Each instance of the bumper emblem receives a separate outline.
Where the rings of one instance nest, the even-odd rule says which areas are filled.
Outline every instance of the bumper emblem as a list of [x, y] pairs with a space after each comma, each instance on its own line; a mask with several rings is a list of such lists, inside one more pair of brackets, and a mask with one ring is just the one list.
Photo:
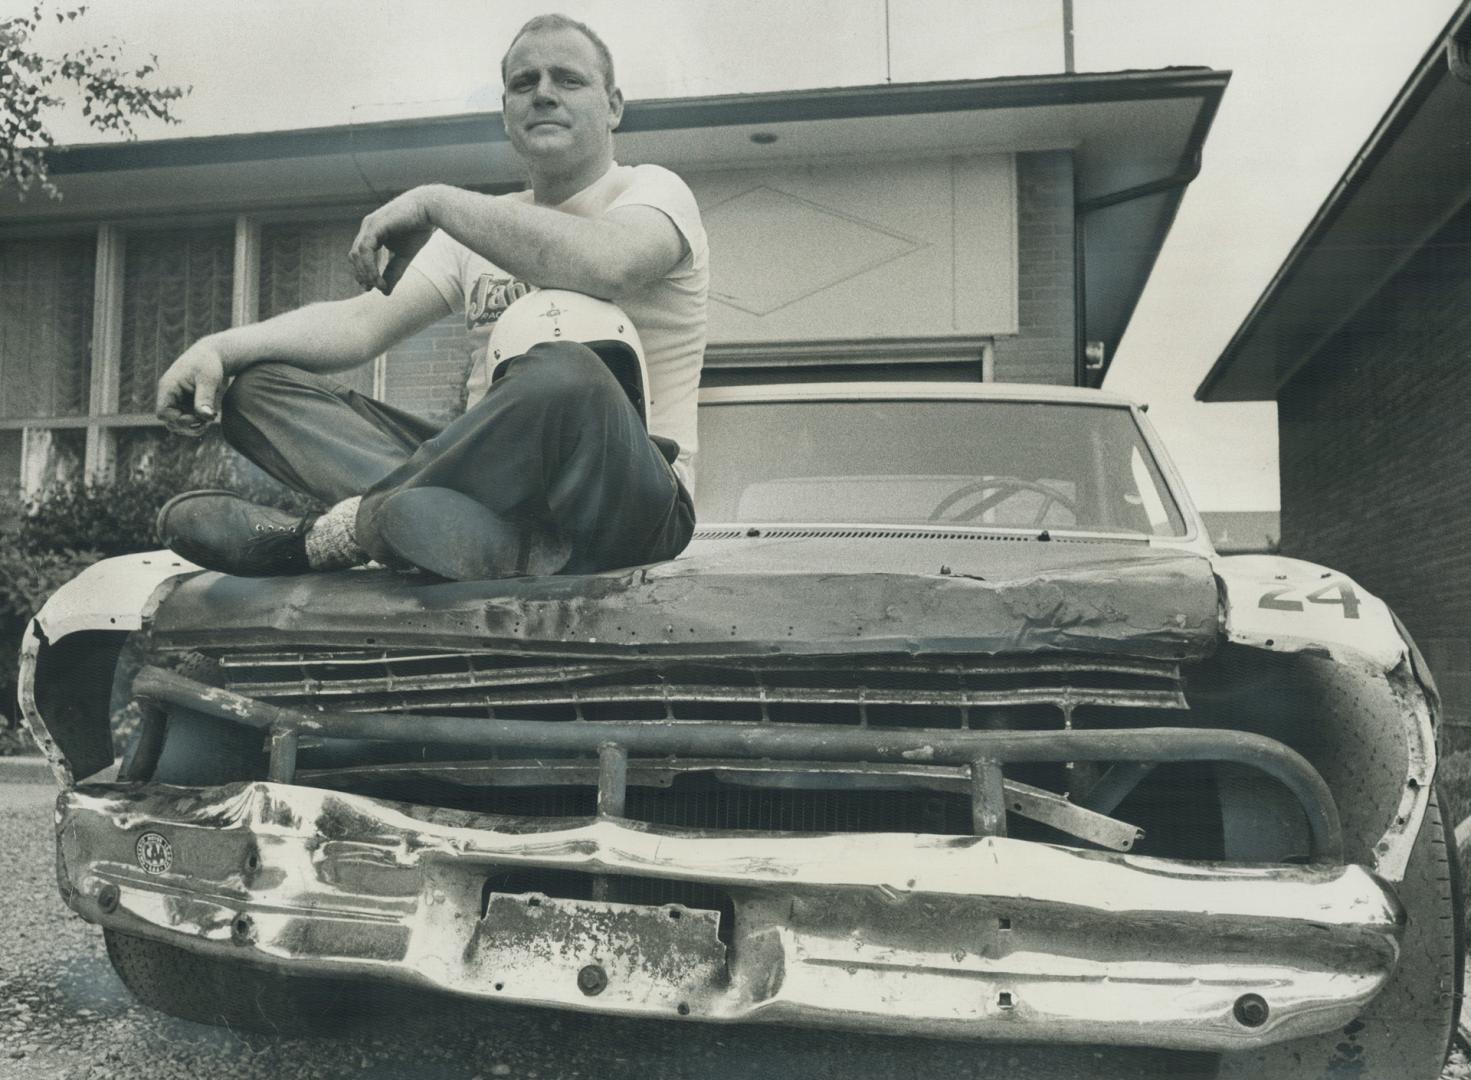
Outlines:
[[172, 844], [162, 834], [155, 832], [148, 832], [141, 835], [136, 842], [135, 851], [138, 864], [148, 875], [159, 875], [165, 873], [171, 868], [173, 860]]

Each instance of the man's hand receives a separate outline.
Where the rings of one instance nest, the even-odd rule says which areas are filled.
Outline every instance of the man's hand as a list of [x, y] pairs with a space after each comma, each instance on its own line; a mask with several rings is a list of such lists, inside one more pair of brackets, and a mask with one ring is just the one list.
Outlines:
[[156, 414], [169, 430], [182, 435], [199, 436], [218, 414], [225, 378], [224, 362], [217, 348], [209, 338], [203, 338], [185, 351], [161, 376], [157, 385]]
[[364, 218], [349, 253], [349, 259], [355, 279], [366, 290], [377, 289], [386, 295], [390, 293], [413, 257], [429, 239], [435, 227], [429, 212], [430, 186], [422, 186], [400, 195]]

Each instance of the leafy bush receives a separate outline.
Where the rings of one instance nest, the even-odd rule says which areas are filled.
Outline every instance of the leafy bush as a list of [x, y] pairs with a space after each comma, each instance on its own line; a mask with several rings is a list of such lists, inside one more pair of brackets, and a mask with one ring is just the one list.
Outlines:
[[38, 499], [30, 503], [16, 527], [14, 541], [18, 550], [39, 555], [87, 549], [108, 557], [159, 547], [153, 522], [162, 503], [187, 487], [191, 462], [182, 456], [161, 460], [152, 471], [135, 473], [106, 484], [63, 483], [48, 490]]
[[227, 447], [213, 429], [207, 439], [195, 440], [165, 437], [145, 444], [122, 474], [107, 483], [93, 484], [70, 482], [55, 485], [27, 505], [16, 526], [15, 543], [21, 549], [41, 552], [89, 549], [108, 557], [159, 548], [154, 522], [160, 506], [177, 493], [198, 488], [231, 489], [259, 502], [301, 512], [316, 508], [316, 504], [271, 479]]
[[51, 594], [62, 584], [103, 556], [95, 550], [29, 551], [0, 549], [0, 618], [8, 622], [29, 620]]

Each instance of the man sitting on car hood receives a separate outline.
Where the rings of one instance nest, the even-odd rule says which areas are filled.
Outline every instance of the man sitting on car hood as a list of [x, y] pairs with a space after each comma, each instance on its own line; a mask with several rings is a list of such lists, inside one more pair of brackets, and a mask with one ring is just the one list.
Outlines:
[[[170, 501], [159, 514], [159, 534], [172, 549], [207, 568], [238, 574], [271, 575], [344, 568], [372, 560], [462, 580], [531, 573], [588, 572], [672, 558], [691, 537], [696, 394], [705, 341], [708, 276], [706, 239], [695, 199], [678, 175], [655, 165], [619, 166], [613, 159], [613, 137], [624, 107], [607, 47], [591, 29], [562, 15], [543, 15], [523, 25], [502, 60], [504, 126], [530, 177], [530, 190], [496, 197], [438, 184], [412, 188], [365, 218], [348, 257], [364, 295], [315, 305], [202, 338], [178, 358], [158, 381], [158, 417], [177, 433], [198, 434], [218, 415], [226, 441], [271, 475], [329, 507], [321, 515], [295, 516], [219, 491], [189, 492]], [[594, 351], [561, 337], [505, 364], [492, 384], [482, 341], [506, 306], [539, 286], [613, 300], [630, 317], [648, 353], [647, 422]], [[327, 374], [361, 365], [454, 310], [483, 346], [471, 368], [468, 411], [448, 425], [436, 424], [348, 389]]]

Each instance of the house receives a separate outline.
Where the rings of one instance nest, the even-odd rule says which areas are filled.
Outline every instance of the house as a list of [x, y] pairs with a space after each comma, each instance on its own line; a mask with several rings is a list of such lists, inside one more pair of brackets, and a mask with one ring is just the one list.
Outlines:
[[[1065, 74], [661, 99], [629, 104], [617, 139], [619, 161], [664, 163], [686, 176], [701, 203], [713, 251], [708, 384], [777, 379], [901, 377], [1098, 384], [1120, 339], [1202, 152], [1228, 73], [1198, 68], [1099, 74]], [[152, 415], [154, 380], [179, 352], [200, 335], [353, 290], [343, 256], [363, 214], [411, 185], [436, 181], [499, 193], [519, 187], [518, 169], [496, 114], [483, 112], [419, 120], [60, 148], [49, 155], [51, 175], [66, 194], [61, 203], [0, 193], [0, 480], [34, 491], [59, 478], [100, 477], [144, 459], [160, 434]], [[462, 328], [450, 317], [346, 379], [404, 408], [449, 415], [458, 408], [466, 359]]]
[[1430, 47], [1196, 392], [1201, 401], [1276, 400], [1280, 451], [1282, 552], [1344, 570], [1389, 603], [1413, 634], [1439, 683], [1451, 723], [1471, 724], [1471, 467], [1471, 172], [1471, 3], [1463, 3]]

